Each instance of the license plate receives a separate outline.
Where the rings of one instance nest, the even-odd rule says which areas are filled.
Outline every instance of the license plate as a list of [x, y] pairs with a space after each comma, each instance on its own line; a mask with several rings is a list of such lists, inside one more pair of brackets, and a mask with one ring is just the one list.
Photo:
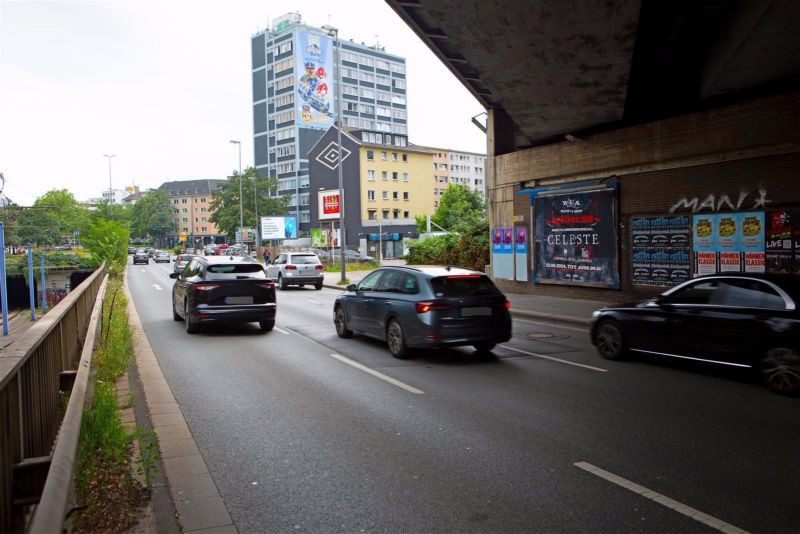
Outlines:
[[493, 313], [490, 307], [466, 307], [461, 309], [461, 313], [462, 317], [481, 316], [489, 316]]
[[253, 296], [230, 296], [225, 298], [226, 304], [253, 304]]

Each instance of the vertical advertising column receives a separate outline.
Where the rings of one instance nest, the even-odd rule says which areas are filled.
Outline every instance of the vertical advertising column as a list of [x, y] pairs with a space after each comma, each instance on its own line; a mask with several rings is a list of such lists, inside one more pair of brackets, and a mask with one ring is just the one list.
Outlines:
[[529, 277], [528, 268], [528, 236], [527, 227], [523, 226], [516, 226], [514, 229], [514, 250], [515, 254], [514, 258], [515, 262], [515, 279], [518, 281], [528, 281]]

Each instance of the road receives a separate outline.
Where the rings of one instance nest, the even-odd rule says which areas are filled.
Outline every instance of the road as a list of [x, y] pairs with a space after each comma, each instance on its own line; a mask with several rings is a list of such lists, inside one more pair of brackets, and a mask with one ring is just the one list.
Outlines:
[[338, 339], [332, 323], [332, 303], [339, 290], [304, 288], [278, 292], [277, 329], [262, 335], [255, 324], [206, 329], [191, 336], [170, 316], [171, 263], [129, 267], [129, 285], [143, 326], [239, 532], [403, 531], [408, 532], [587, 531], [712, 532], [711, 523], [721, 531], [796, 532], [800, 523], [800, 462], [797, 457], [800, 430], [799, 400], [775, 396], [744, 375], [723, 373], [689, 365], [667, 365], [656, 361], [610, 362], [599, 359], [584, 330], [515, 319], [513, 339], [494, 350], [494, 356], [481, 356], [467, 348], [424, 353], [407, 362], [392, 358], [384, 344], [362, 338]]

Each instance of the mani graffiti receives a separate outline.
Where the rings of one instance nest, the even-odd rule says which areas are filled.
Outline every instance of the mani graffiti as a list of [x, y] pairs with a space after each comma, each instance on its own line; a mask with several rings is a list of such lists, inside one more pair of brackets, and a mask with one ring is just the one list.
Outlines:
[[[693, 214], [704, 210], [715, 211], [719, 211], [724, 208], [734, 211], [740, 210], [750, 194], [748, 191], [741, 191], [738, 196], [737, 200], [734, 202], [729, 195], [723, 193], [718, 196], [711, 194], [701, 201], [697, 196], [691, 199], [684, 197], [677, 202], [670, 208], [669, 213], [673, 213], [680, 209], [690, 209]], [[748, 209], [752, 210], [765, 209], [766, 204], [773, 202], [767, 198], [767, 190], [763, 188], [758, 190], [758, 195], [752, 199], [752, 206]]]

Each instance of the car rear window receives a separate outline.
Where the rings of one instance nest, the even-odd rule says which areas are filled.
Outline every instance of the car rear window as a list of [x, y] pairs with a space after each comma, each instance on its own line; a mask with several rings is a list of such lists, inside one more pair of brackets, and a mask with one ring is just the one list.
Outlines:
[[292, 255], [291, 262], [295, 264], [315, 264], [319, 263], [319, 258], [315, 255]]
[[239, 277], [252, 278], [266, 278], [265, 272], [260, 264], [254, 263], [249, 263], [245, 264], [239, 263], [234, 264], [213, 264], [208, 266], [206, 270], [209, 278], [226, 278], [226, 275], [235, 275], [238, 279]]
[[187, 254], [183, 254], [178, 256], [178, 261], [190, 261], [194, 256], [195, 255]]
[[487, 276], [483, 275], [451, 275], [431, 279], [431, 284], [435, 294], [438, 297], [464, 297], [484, 295], [497, 295], [501, 294], [499, 290]]

